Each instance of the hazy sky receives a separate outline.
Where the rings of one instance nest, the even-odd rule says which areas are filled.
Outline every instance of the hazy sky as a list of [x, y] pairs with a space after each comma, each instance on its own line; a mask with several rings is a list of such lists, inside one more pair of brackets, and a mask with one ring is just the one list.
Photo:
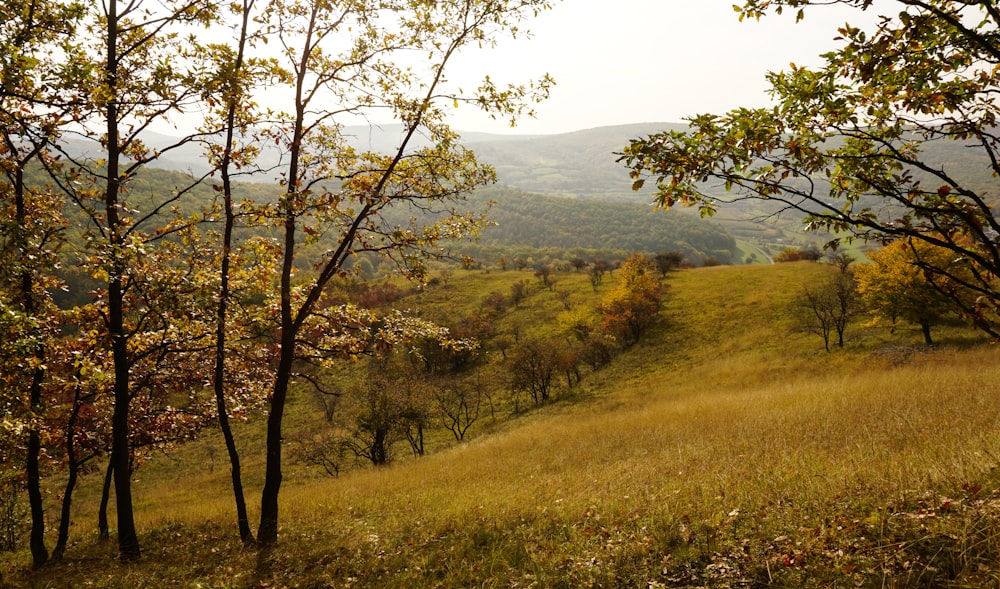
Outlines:
[[559, 133], [599, 126], [643, 122], [680, 122], [683, 117], [706, 112], [723, 112], [736, 106], [759, 106], [767, 103], [765, 72], [786, 69], [790, 61], [800, 65], [819, 65], [818, 55], [837, 46], [836, 29], [846, 21], [859, 26], [874, 18], [842, 7], [818, 7], [806, 12], [806, 19], [796, 24], [793, 12], [740, 23], [732, 7], [736, 0], [562, 0], [551, 10], [524, 24], [534, 32], [531, 40], [503, 41], [497, 49], [469, 53], [459, 70], [451, 70], [451, 79], [479, 79], [484, 71], [496, 82], [518, 82], [550, 73], [557, 82], [550, 99], [537, 107], [537, 118], [523, 120], [516, 129], [477, 115], [470, 106], [458, 109], [452, 125], [459, 130], [524, 133]]

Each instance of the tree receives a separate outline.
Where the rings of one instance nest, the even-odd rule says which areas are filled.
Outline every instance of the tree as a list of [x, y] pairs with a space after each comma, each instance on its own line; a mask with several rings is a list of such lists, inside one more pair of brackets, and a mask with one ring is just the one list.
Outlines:
[[850, 321], [859, 311], [859, 303], [855, 281], [851, 269], [846, 266], [838, 266], [837, 272], [817, 287], [805, 290], [798, 303], [805, 312], [806, 327], [823, 338], [825, 351], [830, 352], [831, 337], [835, 334], [837, 347], [843, 348], [845, 344], [845, 332]]
[[773, 261], [776, 263], [792, 262], [805, 260], [810, 261], [817, 261], [822, 257], [822, 253], [814, 246], [810, 246], [805, 248], [786, 248], [773, 257]]
[[542, 264], [536, 268], [534, 275], [541, 281], [544, 286], [550, 290], [553, 288], [553, 282], [552, 278], [553, 268], [551, 264]]
[[[870, 253], [871, 263], [858, 266], [855, 270], [859, 294], [872, 314], [878, 319], [888, 319], [894, 330], [897, 320], [909, 321], [920, 326], [926, 345], [932, 345], [931, 327], [941, 322], [944, 317], [954, 312], [956, 298], [968, 297], [969, 293], [962, 293], [960, 286], [953, 281], [923, 270], [921, 264], [943, 267], [956, 263], [955, 256], [950, 250], [911, 239], [904, 239], [892, 243], [877, 251]], [[960, 268], [951, 268], [950, 272], [959, 275], [966, 275], [967, 280], [974, 279]]]
[[[52, 459], [60, 461], [65, 468], [67, 477], [62, 494], [62, 503], [56, 542], [52, 552], [52, 561], [58, 561], [63, 558], [68, 541], [73, 496], [78, 479], [88, 465], [98, 458], [105, 456], [110, 445], [109, 431], [111, 418], [109, 391], [112, 371], [106, 357], [85, 353], [89, 350], [100, 345], [92, 336], [97, 331], [77, 329], [74, 336], [65, 335], [56, 342], [47, 358], [48, 369], [60, 385], [54, 392], [48, 417], [48, 439], [61, 439], [61, 448], [51, 443], [47, 449]], [[73, 327], [97, 323], [97, 309], [90, 304], [66, 311], [62, 323]]]
[[[460, 1], [445, 4], [407, 1], [330, 3], [325, 0], [273, 0], [261, 15], [279, 44], [290, 110], [272, 130], [273, 140], [287, 153], [282, 174], [282, 192], [270, 214], [281, 225], [280, 287], [277, 296], [279, 355], [268, 410], [265, 474], [257, 539], [264, 547], [277, 542], [283, 417], [300, 347], [308, 343], [313, 361], [356, 353], [368, 343], [345, 343], [345, 339], [364, 331], [351, 329], [364, 319], [345, 307], [329, 316], [318, 306], [329, 282], [345, 272], [347, 261], [366, 251], [389, 256], [411, 276], [422, 276], [422, 257], [433, 252], [438, 241], [473, 234], [484, 222], [483, 217], [457, 210], [458, 202], [475, 187], [491, 182], [496, 175], [456, 142], [458, 136], [445, 125], [441, 104], [473, 103], [498, 116], [515, 117], [526, 112], [525, 101], [546, 95], [549, 81], [528, 87], [497, 88], [487, 79], [474, 95], [462, 95], [447, 87], [445, 72], [453, 56], [464, 47], [493, 44], [499, 35], [517, 32], [517, 21], [549, 6], [548, 0]], [[391, 116], [402, 125], [398, 148], [389, 155], [350, 147], [337, 119], [369, 116], [378, 111], [381, 119]], [[303, 235], [307, 247], [326, 234], [334, 235], [329, 248], [317, 252], [319, 261], [308, 278], [292, 282]], [[383, 214], [395, 205], [413, 209], [413, 223], [402, 226], [388, 221]], [[423, 73], [406, 67], [402, 55], [423, 54]], [[413, 138], [421, 133], [431, 145], [416, 149]]]
[[62, 57], [77, 53], [70, 45], [82, 12], [82, 6], [74, 3], [51, 3], [28, 0], [11, 1], [4, 4], [4, 23], [0, 30], [0, 210], [0, 309], [12, 329], [4, 331], [4, 339], [11, 345], [0, 359], [0, 380], [4, 389], [5, 419], [20, 420], [26, 432], [24, 464], [31, 519], [29, 543], [34, 567], [42, 566], [50, 557], [44, 539], [45, 526], [40, 469], [42, 449], [40, 430], [47, 386], [47, 356], [60, 328], [51, 293], [60, 284], [53, 278], [65, 229], [61, 199], [52, 184], [35, 185], [27, 178], [30, 169], [57, 165], [52, 149], [75, 110], [72, 81], [77, 72], [60, 62]]
[[[142, 141], [153, 122], [167, 122], [169, 113], [188, 111], [202, 91], [193, 80], [192, 39], [179, 43], [180, 31], [214, 22], [215, 4], [186, 0], [153, 3], [140, 1], [124, 4], [113, 0], [88, 6], [85, 52], [75, 67], [91, 76], [80, 81], [80, 134], [104, 152], [96, 162], [74, 157], [77, 172], [90, 176], [79, 182], [64, 181], [61, 186], [88, 224], [82, 235], [85, 245], [85, 267], [92, 277], [104, 282], [95, 303], [102, 312], [104, 340], [92, 353], [110, 355], [114, 368], [111, 468], [114, 479], [120, 557], [124, 560], [137, 560], [141, 553], [134, 520], [131, 486], [132, 410], [139, 389], [165, 394], [170, 384], [166, 380], [179, 375], [165, 368], [198, 334], [174, 330], [197, 305], [192, 294], [200, 288], [187, 280], [183, 270], [174, 262], [176, 250], [165, 256], [161, 250], [180, 244], [168, 239], [191, 227], [191, 221], [168, 215], [199, 182], [192, 178], [164, 193], [139, 191], [134, 182], [139, 171], [168, 151], [192, 140], [190, 134], [172, 146], [153, 150]], [[140, 366], [155, 372], [140, 374], [135, 370]], [[154, 411], [143, 402], [142, 409]]]
[[610, 271], [610, 264], [604, 260], [595, 260], [590, 266], [588, 270], [588, 275], [595, 294], [603, 280], [604, 274]]
[[345, 395], [345, 424], [348, 434], [344, 439], [345, 446], [359, 458], [363, 458], [375, 466], [387, 465], [392, 457], [392, 448], [399, 441], [406, 440], [416, 456], [424, 455], [423, 430], [431, 415], [432, 387], [421, 367], [398, 354], [390, 353], [372, 359], [369, 363], [361, 382]]
[[[243, 0], [241, 4], [234, 4], [234, 12], [239, 22], [234, 47], [219, 43], [208, 47], [209, 58], [216, 68], [211, 70], [208, 88], [217, 88], [216, 94], [207, 94], [207, 101], [212, 108], [204, 124], [204, 132], [211, 137], [221, 137], [221, 143], [209, 144], [208, 158], [213, 168], [218, 170], [221, 181], [219, 189], [222, 200], [222, 235], [218, 255], [218, 292], [216, 305], [214, 363], [212, 379], [219, 425], [223, 435], [231, 467], [231, 475], [239, 534], [245, 545], [254, 541], [243, 489], [240, 458], [230, 423], [230, 408], [227, 401], [227, 392], [231, 393], [230, 375], [247, 370], [227, 371], [227, 362], [238, 356], [229, 349], [239, 341], [248, 342], [253, 338], [234, 336], [230, 307], [233, 301], [233, 263], [239, 259], [233, 240], [238, 216], [235, 211], [233, 177], [245, 166], [252, 166], [256, 150], [252, 146], [255, 136], [250, 131], [257, 119], [252, 95], [271, 69], [247, 57], [247, 53], [253, 43], [251, 25], [255, 0]], [[261, 268], [269, 268], [271, 264], [263, 264]], [[236, 142], [243, 138], [242, 146]]]
[[554, 375], [559, 368], [558, 357], [559, 343], [554, 340], [543, 340], [539, 339], [524, 342], [514, 352], [510, 360], [510, 383], [515, 392], [527, 392], [535, 405], [544, 404], [550, 399], [554, 383]]
[[[825, 65], [816, 69], [794, 66], [788, 71], [767, 74], [775, 106], [762, 108], [740, 108], [723, 115], [703, 114], [690, 118], [687, 132], [661, 132], [628, 144], [620, 158], [630, 168], [636, 190], [649, 178], [657, 182], [657, 204], [695, 206], [710, 215], [717, 205], [747, 199], [768, 201], [776, 210], [800, 214], [809, 230], [830, 230], [841, 239], [862, 239], [880, 242], [909, 238], [949, 250], [971, 271], [965, 276], [923, 260], [918, 264], [929, 273], [954, 281], [977, 295], [976, 303], [964, 298], [955, 302], [986, 332], [998, 337], [997, 311], [1000, 300], [994, 276], [1000, 275], [1000, 223], [995, 214], [996, 200], [989, 195], [1000, 167], [1000, 137], [996, 133], [1000, 105], [993, 98], [1000, 84], [1000, 49], [995, 40], [1000, 31], [1000, 14], [991, 0], [894, 0], [898, 13], [882, 18], [871, 32], [846, 24], [838, 30], [843, 45], [824, 56]], [[740, 10], [742, 18], [753, 18], [795, 7], [801, 19], [810, 6], [836, 3], [872, 11], [872, 0], [746, 0]], [[945, 156], [941, 149], [957, 149], [964, 157]], [[726, 189], [718, 193], [712, 180]]]
[[680, 268], [684, 262], [684, 256], [680, 252], [668, 251], [656, 254], [653, 260], [657, 268], [660, 272], [664, 278], [667, 274]]
[[617, 285], [602, 300], [599, 311], [602, 315], [602, 329], [617, 339], [622, 346], [627, 347], [637, 342], [646, 328], [653, 323], [661, 307], [662, 297], [662, 289], [658, 279], [655, 275], [656, 269], [652, 261], [642, 254], [632, 254], [621, 266]]
[[472, 425], [479, 419], [487, 385], [481, 381], [481, 377], [440, 377], [435, 379], [430, 383], [431, 393], [434, 399], [438, 417], [443, 426], [452, 433], [457, 442], [461, 442]]

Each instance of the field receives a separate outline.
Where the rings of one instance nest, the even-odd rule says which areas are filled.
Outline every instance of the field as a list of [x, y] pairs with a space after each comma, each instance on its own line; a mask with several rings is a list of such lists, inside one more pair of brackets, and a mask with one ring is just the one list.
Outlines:
[[[145, 555], [139, 564], [118, 564], [113, 543], [98, 542], [92, 531], [100, 475], [90, 475], [81, 488], [71, 546], [64, 562], [30, 573], [27, 551], [0, 556], [4, 586], [23, 587], [877, 587], [996, 587], [1000, 578], [1000, 405], [995, 398], [1000, 377], [1000, 352], [968, 330], [941, 330], [937, 349], [920, 348], [918, 332], [899, 329], [894, 335], [853, 325], [845, 349], [826, 353], [818, 337], [801, 329], [793, 307], [796, 296], [831, 268], [818, 263], [688, 269], [667, 277], [667, 306], [643, 340], [546, 406], [484, 428], [463, 444], [438, 443], [426, 457], [400, 460], [387, 468], [355, 470], [332, 479], [305, 467], [291, 468], [282, 488], [282, 525], [278, 547], [264, 551], [243, 548], [237, 539], [224, 452], [212, 436], [150, 461], [136, 473], [137, 516]], [[431, 313], [457, 301], [473, 301], [530, 273], [459, 272], [422, 298]], [[261, 476], [261, 432], [253, 423], [240, 430], [251, 507], [256, 500]], [[542, 290], [520, 320], [539, 329], [553, 329], [556, 301]], [[597, 297], [582, 274], [556, 276], [581, 305]], [[289, 417], [290, 429], [308, 427], [315, 414], [303, 397]]]

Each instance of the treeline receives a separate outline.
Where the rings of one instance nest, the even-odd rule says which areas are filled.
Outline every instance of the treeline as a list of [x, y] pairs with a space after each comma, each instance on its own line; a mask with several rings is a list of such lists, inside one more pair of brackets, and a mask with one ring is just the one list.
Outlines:
[[[722, 227], [679, 211], [656, 211], [645, 205], [616, 202], [578, 200], [527, 193], [517, 189], [496, 185], [480, 188], [465, 201], [471, 210], [488, 210], [489, 223], [478, 239], [449, 244], [448, 249], [456, 257], [467, 257], [475, 267], [532, 268], [539, 266], [567, 267], [575, 260], [621, 263], [633, 252], [653, 253], [668, 251], [679, 253], [690, 265], [732, 264], [740, 258], [735, 238]], [[211, 178], [199, 184], [187, 173], [146, 167], [136, 175], [130, 189], [133, 206], [145, 211], [158, 195], [176, 193], [180, 187], [191, 187], [174, 205], [175, 214], [210, 229], [218, 225], [218, 183]], [[80, 266], [87, 224], [85, 212], [67, 203], [64, 213], [67, 219], [67, 246], [61, 252], [61, 263], [56, 272], [66, 285], [53, 295], [63, 308], [87, 302], [98, 283]], [[242, 182], [235, 185], [234, 193], [238, 199], [259, 204], [273, 203], [280, 193], [280, 186], [270, 183]], [[395, 272], [394, 262], [377, 255], [361, 255], [351, 258], [347, 265], [363, 277], [371, 278]], [[336, 245], [337, 234], [317, 235], [297, 264], [299, 272], [308, 273], [321, 255]], [[407, 226], [414, 212], [404, 207], [385, 214], [387, 225]], [[266, 227], [235, 227], [236, 236], [277, 237], [278, 233]], [[43, 170], [34, 165], [28, 169], [28, 182], [41, 187], [46, 181]], [[305, 235], [299, 235], [300, 246], [305, 243]]]

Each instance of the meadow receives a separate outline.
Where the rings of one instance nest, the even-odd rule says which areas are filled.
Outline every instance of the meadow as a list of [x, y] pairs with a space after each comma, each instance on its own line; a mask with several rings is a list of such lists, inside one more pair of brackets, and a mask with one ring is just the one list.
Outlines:
[[[478, 429], [466, 442], [445, 444], [443, 435], [425, 457], [400, 459], [388, 467], [351, 470], [333, 478], [301, 465], [290, 469], [283, 485], [280, 543], [269, 550], [244, 549], [237, 537], [223, 451], [212, 434], [166, 455], [153, 456], [136, 474], [136, 512], [145, 554], [139, 563], [119, 564], [113, 543], [97, 541], [93, 529], [100, 474], [84, 479], [66, 560], [32, 573], [27, 550], [0, 556], [4, 587], [984, 587], [1000, 583], [1000, 405], [995, 398], [1000, 375], [1000, 350], [967, 329], [942, 329], [936, 349], [922, 348], [917, 330], [873, 330], [860, 317], [849, 330], [847, 347], [825, 353], [820, 338], [801, 329], [794, 303], [798, 294], [832, 268], [825, 264], [803, 263], [691, 269], [668, 275], [666, 307], [642, 340], [548, 404]], [[425, 306], [466, 304], [531, 273], [457, 271], [447, 284], [423, 296]], [[262, 425], [252, 423], [239, 429], [251, 508], [261, 485]], [[554, 330], [558, 302], [542, 290], [527, 303], [520, 320], [536, 329]], [[557, 282], [583, 304], [597, 297], [583, 275], [557, 275]], [[289, 418], [290, 428], [308, 431], [320, 418], [301, 394]]]

